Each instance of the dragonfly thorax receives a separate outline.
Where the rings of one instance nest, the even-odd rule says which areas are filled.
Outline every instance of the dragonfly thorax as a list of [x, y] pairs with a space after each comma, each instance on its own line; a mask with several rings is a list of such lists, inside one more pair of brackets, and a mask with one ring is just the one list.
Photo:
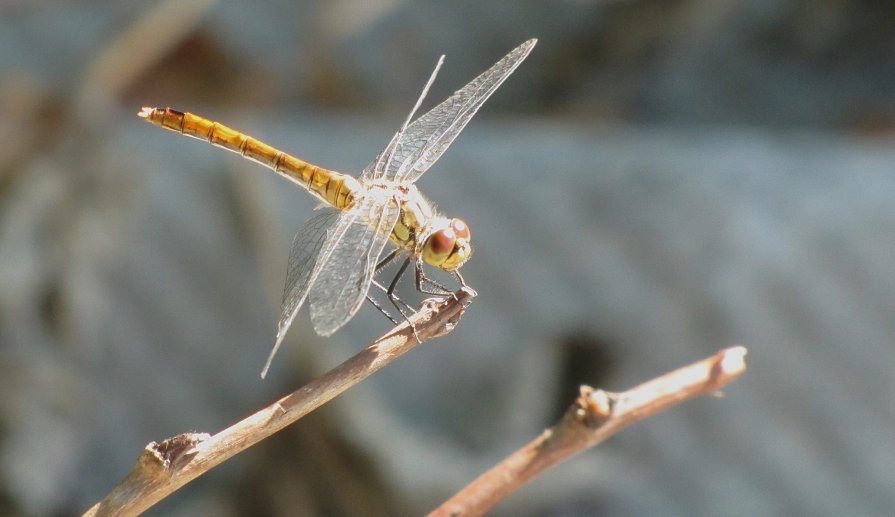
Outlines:
[[399, 217], [390, 237], [396, 245], [406, 250], [412, 255], [420, 258], [428, 264], [449, 272], [457, 270], [468, 260], [472, 253], [470, 229], [465, 222], [456, 218], [449, 218], [439, 215], [432, 204], [420, 193], [415, 185], [405, 186], [388, 185], [384, 190], [389, 191], [395, 196], [401, 208]]

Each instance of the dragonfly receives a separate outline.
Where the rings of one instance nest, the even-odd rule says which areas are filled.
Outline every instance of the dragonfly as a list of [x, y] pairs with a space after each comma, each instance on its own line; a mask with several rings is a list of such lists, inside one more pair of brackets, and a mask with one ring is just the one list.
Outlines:
[[[483, 104], [529, 55], [538, 40], [530, 39], [512, 50], [495, 64], [428, 112], [413, 120], [445, 60], [441, 56], [410, 113], [387, 145], [358, 177], [326, 169], [302, 160], [222, 124], [197, 115], [168, 108], [144, 107], [137, 115], [156, 126], [202, 140], [240, 155], [271, 169], [304, 188], [322, 202], [317, 212], [295, 235], [291, 248], [276, 339], [261, 374], [264, 378], [300, 307], [308, 301], [313, 329], [320, 335], [329, 336], [346, 324], [367, 299], [389, 316], [369, 294], [372, 284], [384, 290], [392, 303], [403, 315], [408, 308], [395, 294], [396, 285], [411, 263], [415, 269], [416, 288], [420, 292], [445, 296], [452, 292], [427, 276], [422, 268], [424, 264], [452, 273], [463, 288], [467, 285], [459, 270], [472, 255], [470, 228], [462, 219], [441, 216], [414, 184], [445, 152]], [[375, 279], [375, 275], [401, 256], [405, 259], [387, 287]], [[395, 249], [381, 257], [389, 240]]]

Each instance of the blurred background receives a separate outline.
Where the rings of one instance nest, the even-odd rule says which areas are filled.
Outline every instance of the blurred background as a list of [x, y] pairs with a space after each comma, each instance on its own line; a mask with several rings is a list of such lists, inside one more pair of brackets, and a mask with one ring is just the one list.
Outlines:
[[895, 375], [895, 148], [895, 3], [870, 1], [530, 0], [436, 2], [395, 0], [312, 2], [8, 0], [0, 3], [0, 507], [3, 516], [79, 515], [127, 475], [144, 444], [188, 431], [217, 432], [348, 357], [391, 327], [371, 306], [331, 339], [316, 338], [302, 312], [265, 382], [257, 376], [273, 341], [291, 236], [312, 213], [314, 199], [271, 172], [228, 152], [150, 126], [135, 116], [141, 106], [169, 106], [211, 117], [321, 166], [356, 174], [379, 152], [404, 119], [440, 54], [448, 57], [424, 108], [436, 104], [527, 38], [541, 38], [530, 57], [497, 92], [419, 187], [447, 214], [462, 216], [472, 227], [476, 252], [463, 273], [480, 295], [452, 335], [428, 343], [311, 416], [188, 485], [148, 515], [412, 515], [424, 513], [542, 431], [572, 402], [581, 383], [618, 391], [737, 343], [749, 346], [750, 371], [720, 398], [699, 399], [643, 422], [537, 480], [499, 506], [494, 515], [886, 515], [895, 507]]

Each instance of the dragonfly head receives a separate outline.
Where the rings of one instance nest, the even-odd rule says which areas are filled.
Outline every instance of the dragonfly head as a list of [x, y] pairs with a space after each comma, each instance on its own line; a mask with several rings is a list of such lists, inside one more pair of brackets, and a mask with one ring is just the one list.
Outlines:
[[457, 270], [468, 260], [472, 253], [471, 236], [469, 228], [464, 221], [455, 218], [439, 220], [433, 225], [433, 229], [426, 238], [422, 248], [422, 255], [424, 262], [449, 272]]

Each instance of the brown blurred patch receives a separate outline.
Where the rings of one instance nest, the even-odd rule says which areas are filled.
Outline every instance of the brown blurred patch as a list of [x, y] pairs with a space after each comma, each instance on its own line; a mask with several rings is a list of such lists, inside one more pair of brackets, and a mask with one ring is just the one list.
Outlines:
[[614, 373], [617, 364], [611, 344], [605, 339], [586, 329], [576, 329], [558, 337], [556, 341], [559, 352], [558, 366], [560, 370], [558, 377], [560, 384], [555, 391], [558, 398], [554, 404], [551, 421], [557, 420], [567, 409], [571, 401], [575, 400], [579, 393], [579, 387], [584, 384], [596, 387], [603, 387]]
[[316, 516], [334, 515], [369, 516], [408, 514], [396, 494], [383, 477], [382, 473], [365, 453], [345, 439], [343, 431], [330, 415], [326, 408], [321, 408], [261, 445], [254, 454], [250, 454], [251, 462], [246, 468], [244, 477], [235, 483], [232, 494], [235, 513], [239, 515], [258, 515], [281, 516], [311, 515]]
[[217, 38], [200, 30], [193, 32], [156, 64], [150, 67], [124, 91], [123, 98], [127, 102], [137, 106], [151, 101], [158, 104], [178, 105], [183, 107], [216, 105], [229, 106], [237, 105], [263, 106], [276, 102], [281, 96], [276, 87], [279, 83], [262, 68], [253, 66], [252, 60], [233, 55], [220, 45]]

